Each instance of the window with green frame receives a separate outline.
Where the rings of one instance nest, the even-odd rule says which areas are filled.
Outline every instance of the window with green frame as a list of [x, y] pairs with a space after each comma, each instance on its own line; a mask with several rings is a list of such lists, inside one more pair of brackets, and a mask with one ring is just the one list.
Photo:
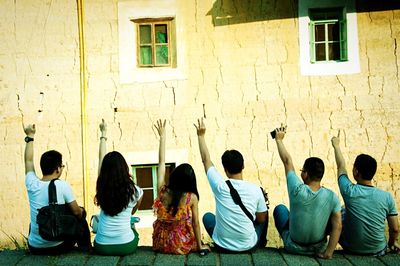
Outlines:
[[347, 48], [347, 36], [346, 23], [344, 11], [344, 8], [330, 8], [328, 9], [309, 9], [309, 15], [310, 21], [309, 25], [310, 39], [310, 58], [312, 63], [320, 62], [339, 61], [348, 61]]
[[133, 20], [137, 28], [137, 57], [138, 61], [137, 63], [139, 67], [160, 67], [171, 66], [173, 60], [171, 30], [171, 22], [174, 18], [162, 18], [158, 19], [137, 19]]
[[[142, 188], [144, 193], [142, 201], [140, 207], [139, 205], [139, 210], [152, 210], [152, 207], [154, 200], [157, 196], [157, 170], [158, 164], [147, 164], [145, 165], [132, 165], [133, 181], [134, 179], [135, 184]], [[165, 180], [168, 180], [170, 174], [175, 167], [175, 163], [166, 164], [166, 171]]]

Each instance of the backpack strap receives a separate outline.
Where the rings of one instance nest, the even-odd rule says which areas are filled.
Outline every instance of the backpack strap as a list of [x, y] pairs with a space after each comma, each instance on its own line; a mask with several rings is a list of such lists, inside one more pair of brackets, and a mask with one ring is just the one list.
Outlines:
[[49, 206], [51, 204], [57, 204], [57, 198], [56, 187], [54, 183], [56, 179], [52, 179], [50, 182], [48, 189], [49, 202]]
[[232, 197], [235, 204], [240, 206], [240, 207], [242, 210], [251, 221], [252, 222], [254, 223], [253, 217], [252, 217], [251, 213], [247, 210], [242, 201], [240, 197], [240, 196], [237, 191], [232, 185], [230, 181], [231, 180], [227, 180], [226, 182], [230, 190], [230, 193]]

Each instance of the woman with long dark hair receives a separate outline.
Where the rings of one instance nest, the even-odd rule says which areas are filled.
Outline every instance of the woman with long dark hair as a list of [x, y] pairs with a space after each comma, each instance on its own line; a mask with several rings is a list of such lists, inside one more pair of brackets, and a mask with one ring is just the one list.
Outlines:
[[180, 165], [174, 169], [170, 175], [169, 180], [165, 180], [166, 167], [165, 166], [165, 136], [166, 138], [165, 127], [166, 121], [158, 120], [155, 126], [160, 138], [159, 153], [159, 162], [157, 176], [158, 197], [154, 202], [153, 208], [157, 218], [153, 225], [153, 250], [164, 253], [179, 254], [186, 254], [192, 251], [201, 251], [205, 253], [209, 251], [209, 247], [201, 244], [201, 236], [198, 209], [199, 193], [198, 193], [195, 173], [192, 167], [186, 163]]
[[99, 152], [99, 173], [96, 185], [96, 191], [95, 202], [101, 209], [96, 236], [94, 242], [94, 251], [99, 254], [104, 255], [123, 256], [135, 252], [139, 241], [139, 236], [134, 227], [131, 226], [131, 216], [135, 213], [139, 206], [143, 195], [142, 189], [135, 185], [129, 172], [129, 167], [124, 158], [119, 152], [113, 151], [106, 154], [106, 124], [103, 119], [100, 128], [101, 134]]

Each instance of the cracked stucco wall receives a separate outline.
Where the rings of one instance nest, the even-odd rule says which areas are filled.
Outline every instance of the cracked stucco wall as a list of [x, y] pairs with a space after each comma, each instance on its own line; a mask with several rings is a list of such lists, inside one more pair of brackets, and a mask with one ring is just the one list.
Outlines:
[[[185, 57], [185, 79], [120, 85], [118, 71], [118, 6], [115, 0], [85, 1], [86, 46], [88, 70], [89, 171], [90, 175], [89, 203], [94, 196], [97, 167], [98, 137], [98, 123], [103, 116], [108, 123], [108, 150], [114, 149], [127, 154], [131, 152], [156, 153], [158, 145], [156, 135], [151, 126], [157, 118], [166, 118], [169, 124], [167, 150], [179, 149], [187, 151], [187, 160], [196, 170], [201, 197], [200, 213], [214, 209], [214, 201], [203, 171], [193, 124], [199, 116], [206, 117], [207, 141], [213, 161], [222, 172], [220, 157], [225, 149], [238, 149], [243, 153], [245, 160], [245, 178], [268, 189], [272, 208], [281, 202], [288, 203], [284, 173], [274, 142], [268, 133], [282, 122], [288, 124], [288, 132], [285, 142], [292, 155], [296, 168], [300, 169], [305, 158], [312, 155], [320, 157], [325, 161], [327, 170], [322, 184], [338, 193], [335, 175], [334, 155], [330, 143], [331, 136], [342, 130], [342, 147], [349, 171], [356, 156], [361, 152], [370, 154], [377, 159], [379, 166], [375, 183], [378, 187], [389, 190], [400, 206], [400, 122], [399, 109], [400, 93], [399, 76], [400, 54], [398, 46], [400, 34], [400, 11], [365, 12], [357, 14], [361, 73], [352, 75], [315, 77], [301, 76], [299, 66], [298, 27], [296, 1], [218, 1], [176, 1], [178, 40], [185, 43], [186, 50], [177, 55]], [[72, 184], [79, 204], [83, 204], [81, 159], [79, 59], [76, 7], [74, 1], [33, 0], [29, 2], [11, 1], [1, 2], [0, 43], [0, 130], [1, 170], [0, 203], [8, 209], [0, 213], [0, 247], [12, 246], [9, 236], [19, 240], [28, 232], [29, 209], [24, 181], [22, 120], [37, 123], [35, 150], [36, 171], [40, 173], [38, 159], [43, 151], [54, 148], [62, 152], [67, 167], [63, 177]], [[270, 218], [269, 245], [274, 246], [282, 244]], [[151, 230], [142, 229], [141, 243], [151, 244]], [[97, 212], [97, 208], [91, 205], [88, 212]]]

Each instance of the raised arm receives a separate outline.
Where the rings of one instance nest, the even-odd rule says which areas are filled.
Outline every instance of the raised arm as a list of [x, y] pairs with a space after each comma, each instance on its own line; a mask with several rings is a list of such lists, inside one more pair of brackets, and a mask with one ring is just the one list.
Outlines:
[[332, 137], [331, 142], [334, 149], [335, 156], [335, 160], [337, 165], [337, 176], [339, 177], [343, 174], [347, 174], [346, 168], [345, 161], [340, 148], [340, 129], [337, 138], [336, 136]]
[[34, 137], [36, 130], [34, 123], [33, 125], [29, 124], [28, 126], [24, 127], [24, 131], [26, 135], [25, 141], [26, 143], [24, 155], [25, 170], [25, 174], [32, 171], [35, 172], [34, 166], [33, 155], [34, 157], [33, 143]]
[[204, 123], [203, 118], [199, 119], [198, 118], [197, 125], [195, 124], [193, 125], [196, 127], [198, 138], [200, 152], [202, 160], [206, 174], [207, 174], [208, 169], [213, 166], [213, 164], [210, 158], [209, 152], [205, 141], [205, 136], [206, 128]]
[[165, 183], [165, 148], [166, 134], [165, 130], [166, 120], [162, 121], [160, 118], [154, 126], [156, 129], [158, 133], [160, 139], [159, 142], [159, 162], [157, 170], [157, 188], [159, 192], [161, 188]]
[[285, 171], [285, 172], [286, 177], [289, 171], [294, 171], [294, 168], [291, 156], [290, 156], [285, 147], [283, 143], [283, 140], [286, 133], [286, 126], [281, 125], [281, 127], [276, 129], [275, 131], [276, 133], [275, 138], [278, 150], [279, 155], [284, 165]]
[[101, 168], [103, 159], [106, 153], [106, 146], [107, 136], [106, 138], [107, 132], [107, 125], [104, 120], [103, 118], [102, 121], [99, 126], [101, 132], [99, 148], [99, 157], [98, 174], [100, 174], [100, 173]]
[[398, 244], [399, 226], [397, 216], [388, 216], [387, 221], [388, 219], [389, 235], [388, 246], [391, 251], [397, 253], [399, 253], [400, 251], [400, 245]]

